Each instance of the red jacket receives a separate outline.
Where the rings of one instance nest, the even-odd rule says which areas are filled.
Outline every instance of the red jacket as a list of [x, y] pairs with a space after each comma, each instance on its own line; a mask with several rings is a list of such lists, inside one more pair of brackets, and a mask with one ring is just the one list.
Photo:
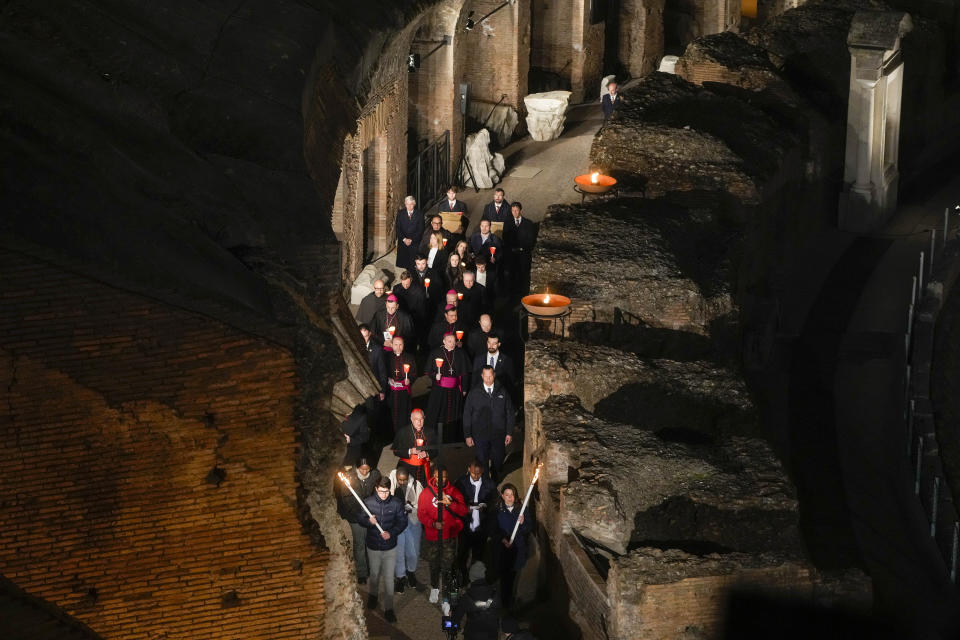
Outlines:
[[[437, 497], [438, 493], [436, 483], [431, 478], [419, 497], [417, 514], [419, 521], [423, 524], [426, 540], [437, 541], [439, 532], [434, 525], [438, 520], [439, 513]], [[469, 511], [461, 493], [449, 482], [443, 489], [443, 493], [449, 496], [452, 500], [451, 504], [446, 506], [443, 515], [443, 540], [456, 539], [463, 527], [462, 517]]]

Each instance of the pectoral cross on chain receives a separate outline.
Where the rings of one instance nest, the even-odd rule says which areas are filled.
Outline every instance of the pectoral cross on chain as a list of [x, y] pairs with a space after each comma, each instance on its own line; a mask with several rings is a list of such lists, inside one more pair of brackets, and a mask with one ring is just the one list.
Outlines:
[[399, 376], [400, 371], [397, 367], [397, 369], [395, 369], [395, 378], [398, 378]]

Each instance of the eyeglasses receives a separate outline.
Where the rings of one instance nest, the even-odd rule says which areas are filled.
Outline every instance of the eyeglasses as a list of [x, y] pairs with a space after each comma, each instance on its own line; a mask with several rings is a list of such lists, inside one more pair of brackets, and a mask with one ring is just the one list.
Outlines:
[[374, 291], [384, 291], [384, 288], [382, 287], [376, 287], [375, 286]]

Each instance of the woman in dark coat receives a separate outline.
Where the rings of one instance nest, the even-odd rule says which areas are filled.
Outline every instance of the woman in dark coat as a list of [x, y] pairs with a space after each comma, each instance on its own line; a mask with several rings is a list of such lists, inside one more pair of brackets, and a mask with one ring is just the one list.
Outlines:
[[455, 252], [448, 255], [446, 265], [443, 271], [444, 281], [444, 291], [455, 289], [458, 284], [462, 282], [463, 267], [459, 255]]
[[[501, 488], [501, 498], [496, 517], [497, 532], [493, 539], [497, 541], [495, 548], [500, 584], [499, 589], [504, 610], [514, 605], [514, 589], [517, 575], [527, 560], [528, 550], [526, 536], [531, 529], [530, 521], [520, 514], [521, 505], [515, 485], [508, 483]], [[518, 520], [520, 524], [513, 542], [510, 542], [510, 536]]]

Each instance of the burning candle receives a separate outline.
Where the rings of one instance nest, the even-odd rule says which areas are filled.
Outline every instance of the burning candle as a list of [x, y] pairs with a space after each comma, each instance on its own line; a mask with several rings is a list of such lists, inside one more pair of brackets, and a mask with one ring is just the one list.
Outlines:
[[422, 438], [417, 438], [415, 442], [416, 442], [416, 445], [418, 448], [423, 446], [424, 442], [424, 439]]
[[591, 181], [594, 185], [598, 183], [600, 173], [599, 172], [595, 172], [591, 174]]
[[464, 336], [464, 331], [462, 330], [456, 330], [456, 332], [455, 333], [458, 341], [462, 340], [463, 334]]
[[520, 524], [520, 519], [522, 518], [532, 493], [533, 488], [538, 479], [542, 464], [541, 462], [537, 467], [523, 502], [521, 508], [517, 521], [513, 529], [509, 542], [511, 545], [514, 540]]
[[405, 382], [409, 381], [408, 380], [408, 375], [410, 368], [410, 364], [408, 363], [403, 363], [403, 368], [405, 376]]
[[431, 279], [428, 277], [424, 279], [425, 288], [428, 290], [431, 282]]
[[391, 337], [393, 336], [396, 330], [395, 326], [391, 326], [386, 330], [390, 333]]
[[447, 238], [443, 238], [442, 242], [444, 248], [447, 245], [448, 241], [448, 239]]
[[463, 292], [458, 292], [457, 295], [458, 300], [462, 300], [463, 298]]
[[494, 256], [496, 252], [497, 247], [493, 246], [490, 247], [490, 252], [491, 256]]
[[543, 300], [544, 305], [549, 305], [550, 299], [550, 298], [549, 294], [545, 294]]
[[435, 358], [435, 362], [437, 369], [436, 378], [439, 382], [441, 375], [440, 370], [443, 363], [443, 358], [441, 357], [437, 357], [439, 358]]

